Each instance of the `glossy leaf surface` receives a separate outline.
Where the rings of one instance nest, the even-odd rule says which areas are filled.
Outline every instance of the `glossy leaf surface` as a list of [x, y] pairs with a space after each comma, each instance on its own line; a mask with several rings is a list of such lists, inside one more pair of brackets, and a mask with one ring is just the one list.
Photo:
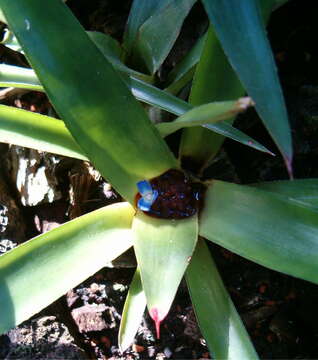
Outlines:
[[172, 167], [177, 166], [175, 159], [157, 131], [152, 125], [143, 108], [135, 100], [120, 77], [90, 39], [67, 7], [59, 0], [52, 0], [46, 3], [35, 0], [26, 1], [21, 0], [13, 1], [1, 0], [1, 7], [9, 23], [54, 107], [69, 129], [72, 135], [104, 177], [108, 179], [122, 196], [132, 203], [136, 192], [136, 182], [157, 176]]
[[41, 151], [45, 151], [61, 155], [80, 159], [87, 160], [85, 155], [64, 125], [63, 121], [28, 111], [3, 105], [0, 105], [0, 142], [8, 143], [35, 149]]
[[158, 336], [160, 323], [164, 319], [168, 312], [195, 246], [197, 240], [198, 230], [198, 225], [197, 216], [193, 216], [189, 218], [181, 220], [173, 220], [154, 218], [138, 211], [134, 218], [132, 228], [134, 235], [134, 247], [141, 276], [142, 283], [147, 299], [147, 305], [150, 315], [155, 322]]
[[137, 268], [130, 286], [126, 299], [122, 315], [118, 337], [118, 341], [121, 351], [124, 351], [132, 344], [138, 329], [141, 323], [142, 319], [146, 306], [146, 298], [142, 286], [139, 268]]
[[215, 264], [203, 239], [199, 239], [190, 264], [186, 272], [186, 278], [191, 298], [199, 324], [200, 328], [207, 342], [211, 355], [216, 359], [257, 359], [258, 357], [255, 351], [244, 326], [235, 308], [219, 274]]
[[206, 194], [205, 207], [201, 213], [200, 224], [200, 235], [242, 256], [269, 268], [313, 282], [318, 283], [318, 264], [317, 260], [318, 246], [318, 219], [317, 212], [292, 200], [278, 196], [268, 191], [263, 191], [254, 187], [237, 185], [220, 181], [213, 181]]
[[95, 211], [71, 221], [57, 228], [28, 241], [0, 257], [0, 305], [2, 310], [0, 316], [0, 333], [7, 331], [38, 312], [97, 271], [110, 261], [117, 257], [132, 245], [131, 230], [130, 230], [134, 209], [127, 203], [119, 203]]
[[228, 0], [213, 1], [203, 0], [204, 6], [220, 40], [223, 48], [231, 64], [237, 73], [248, 94], [256, 103], [255, 107], [263, 122], [275, 141], [283, 156], [289, 172], [291, 172], [292, 150], [291, 134], [283, 96], [278, 77], [274, 60], [261, 18], [257, 0], [248, 0], [244, 1]]

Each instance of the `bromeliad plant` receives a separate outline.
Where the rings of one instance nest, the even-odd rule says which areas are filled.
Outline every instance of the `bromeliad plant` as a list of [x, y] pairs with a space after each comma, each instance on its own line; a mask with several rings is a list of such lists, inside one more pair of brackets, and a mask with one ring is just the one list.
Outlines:
[[[15, 36], [6, 36], [7, 47], [14, 43], [20, 45], [34, 70], [1, 65], [0, 85], [22, 87], [46, 92], [61, 120], [0, 105], [0, 140], [90, 161], [127, 201], [108, 206], [73, 220], [14, 249], [0, 258], [0, 302], [1, 306], [0, 329], [4, 332], [35, 314], [133, 245], [138, 264], [125, 304], [118, 341], [123, 351], [131, 344], [146, 306], [156, 324], [158, 336], [160, 324], [167, 315], [181, 279], [185, 275], [198, 321], [212, 354], [217, 358], [257, 358], [256, 353], [224, 286], [205, 243], [206, 239], [267, 267], [317, 283], [318, 262], [317, 180], [282, 181], [246, 186], [213, 180], [203, 185], [185, 174], [180, 165], [182, 158], [191, 158], [200, 173], [216, 154], [226, 136], [263, 151], [267, 149], [233, 127], [231, 118], [252, 103], [250, 99], [231, 100], [240, 98], [246, 90], [282, 155], [288, 170], [292, 175], [292, 154], [290, 130], [285, 107], [270, 48], [265, 33], [257, 0], [235, 1], [230, 0], [202, 1], [210, 20], [213, 25], [169, 76], [166, 91], [161, 90], [152, 85], [157, 71], [173, 46], [184, 19], [196, 0], [141, 0], [133, 2], [122, 46], [104, 34], [86, 33], [62, 0], [0, 0], [0, 5], [4, 17]], [[179, 116], [175, 121], [154, 125], [136, 99]], [[183, 128], [178, 160], [174, 157], [164, 140], [165, 136]], [[283, 1], [264, 1], [260, 2], [263, 19], [267, 19], [271, 10]], [[185, 102], [174, 95], [192, 79], [189, 102]], [[227, 60], [228, 58], [240, 80], [236, 76]]]

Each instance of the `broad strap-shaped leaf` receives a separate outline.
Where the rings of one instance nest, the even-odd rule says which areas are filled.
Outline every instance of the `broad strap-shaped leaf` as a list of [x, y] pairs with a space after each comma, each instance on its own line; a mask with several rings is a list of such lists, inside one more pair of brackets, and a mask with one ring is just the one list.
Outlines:
[[[132, 93], [138, 100], [172, 113], [176, 115], [181, 115], [193, 108], [193, 106], [186, 102], [141, 80], [133, 77], [125, 76], [122, 74], [124, 80], [126, 84], [130, 89]], [[39, 82], [33, 70], [22, 68], [22, 72], [26, 70], [27, 77], [20, 79], [20, 68], [6, 65], [3, 69], [0, 64], [0, 70], [5, 73], [6, 82], [1, 81], [1, 72], [0, 75], [0, 86], [4, 87], [9, 86], [28, 88], [32, 90], [35, 85], [37, 91], [43, 91], [43, 87], [39, 86]], [[263, 152], [272, 153], [259, 143], [239, 130], [224, 122], [221, 123], [211, 124], [207, 125], [207, 128], [212, 131], [239, 142], [243, 144]], [[17, 68], [17, 74], [15, 72]]]
[[282, 92], [277, 74], [276, 67], [260, 14], [258, 6], [258, 0], [247, 0], [243, 1], [229, 0], [224, 0], [214, 1], [202, 0], [210, 19], [222, 44], [224, 50], [237, 74], [242, 82], [248, 94], [256, 103], [255, 107], [282, 154], [290, 174], [292, 173], [291, 163], [292, 159], [292, 143], [290, 130], [287, 113]]
[[289, 199], [289, 200], [293, 200], [301, 204], [309, 206], [313, 209], [318, 210], [318, 179], [297, 179], [290, 181], [281, 181], [265, 182], [257, 184], [253, 184], [259, 189], [272, 192], [282, 196]]
[[23, 88], [36, 91], [43, 91], [43, 88], [35, 74], [33, 70], [27, 68], [9, 65], [4, 64], [0, 64], [0, 87], [12, 87]]
[[151, 123], [144, 109], [133, 97], [130, 91], [110, 64], [90, 39], [66, 5], [59, 0], [45, 2], [34, 0], [18, 0], [13, 2], [9, 0], [1, 0], [1, 7], [9, 23], [46, 92], [56, 111], [63, 120], [74, 138], [103, 176], [109, 180], [122, 196], [132, 203], [137, 190], [136, 182], [157, 176], [169, 169], [178, 166], [174, 157], [158, 132]]
[[[217, 101], [231, 100], [240, 97], [244, 95], [244, 90], [235, 73], [229, 63], [227, 58], [224, 53], [219, 41], [212, 26], [210, 26], [208, 32], [201, 58], [197, 66], [193, 80], [189, 99], [190, 103], [196, 106], [206, 103]], [[192, 160], [197, 166], [199, 173], [203, 171], [218, 152], [225, 138], [221, 133], [211, 132], [201, 126], [189, 129], [185, 129], [182, 134], [179, 152], [179, 158], [183, 157], [192, 158]]]
[[134, 209], [127, 203], [120, 203], [105, 207], [75, 219], [57, 228], [26, 242], [0, 257], [0, 305], [2, 310], [0, 316], [0, 333], [3, 333], [35, 314], [103, 267], [107, 262], [112, 261], [132, 245], [131, 226]]
[[51, 117], [16, 108], [3, 105], [0, 105], [0, 142], [3, 142], [36, 149], [40, 151], [44, 151], [80, 159], [87, 160], [87, 158], [66, 128], [63, 121]]
[[156, 325], [157, 335], [159, 338], [160, 330], [160, 324], [167, 315], [181, 280], [194, 250], [197, 239], [198, 231], [198, 221], [196, 215], [186, 219], [180, 220], [176, 220], [160, 219], [148, 216], [141, 212], [138, 212], [134, 218], [132, 228], [134, 236], [134, 247], [140, 272], [143, 287], [147, 301], [147, 306], [150, 314]]
[[125, 351], [132, 344], [138, 329], [141, 323], [142, 319], [146, 306], [146, 298], [142, 286], [139, 268], [137, 267], [127, 295], [123, 311], [118, 336], [118, 343], [121, 351]]
[[233, 184], [220, 181], [213, 181], [206, 193], [205, 206], [201, 214], [200, 223], [200, 235], [246, 258], [272, 269], [313, 282], [318, 283], [318, 263], [317, 259], [318, 249], [318, 219], [317, 212], [292, 200], [277, 195], [268, 191], [264, 191], [253, 187]]
[[230, 101], [216, 102], [202, 105], [194, 108], [184, 114], [175, 120], [171, 122], [164, 122], [157, 124], [157, 127], [162, 136], [166, 136], [182, 128], [187, 127], [192, 127], [197, 125], [201, 125], [218, 122], [229, 118], [238, 113], [242, 112], [248, 108], [248, 107], [254, 105], [250, 98], [242, 98], [235, 101]]
[[200, 328], [207, 342], [211, 355], [216, 359], [257, 359], [258, 357], [241, 320], [222, 281], [215, 264], [203, 239], [199, 239], [196, 248], [189, 266], [186, 272], [186, 278], [191, 298]]
[[163, 2], [158, 1], [159, 4], [149, 17], [139, 28], [135, 43], [134, 52], [134, 57], [142, 60], [151, 74], [154, 74], [159, 68], [167, 56], [176, 40], [184, 20], [188, 14], [196, 0], [164, 0]]

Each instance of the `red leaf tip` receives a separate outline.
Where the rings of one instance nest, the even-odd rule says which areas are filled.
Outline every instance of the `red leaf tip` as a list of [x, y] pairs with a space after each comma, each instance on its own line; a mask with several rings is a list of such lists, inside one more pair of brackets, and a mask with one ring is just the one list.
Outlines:
[[153, 308], [149, 310], [149, 313], [151, 317], [155, 323], [156, 332], [157, 338], [158, 340], [160, 337], [160, 325], [163, 319], [165, 318], [166, 314], [165, 312], [164, 314], [157, 308]]

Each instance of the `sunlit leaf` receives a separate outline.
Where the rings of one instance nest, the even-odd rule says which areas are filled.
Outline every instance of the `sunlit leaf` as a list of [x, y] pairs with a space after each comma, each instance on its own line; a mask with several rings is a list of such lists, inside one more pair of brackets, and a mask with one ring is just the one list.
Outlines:
[[103, 176], [108, 179], [122, 196], [132, 203], [137, 190], [136, 182], [157, 176], [169, 169], [178, 165], [170, 150], [150, 121], [144, 109], [134, 98], [121, 78], [89, 38], [82, 27], [65, 4], [58, 0], [46, 2], [35, 0], [13, 2], [9, 0], [2, 0], [1, 5], [10, 27], [16, 36], [56, 111], [63, 120], [74, 138]]
[[198, 230], [197, 215], [183, 220], [173, 220], [154, 218], [144, 214], [139, 211], [134, 218], [132, 228], [134, 235], [134, 247], [141, 276], [142, 284], [146, 295], [147, 305], [150, 315], [155, 322], [158, 338], [160, 324], [167, 314], [170, 308], [181, 280], [193, 251], [197, 240]]
[[146, 306], [146, 298], [143, 290], [141, 281], [139, 268], [137, 268], [129, 289], [126, 299], [122, 315], [118, 337], [118, 342], [122, 352], [124, 351], [132, 344], [138, 329], [141, 323], [142, 319]]
[[232, 101], [216, 102], [202, 105], [194, 108], [190, 110], [175, 120], [171, 122], [165, 122], [157, 124], [157, 127], [162, 136], [166, 136], [182, 128], [187, 127], [192, 127], [198, 125], [205, 125], [205, 124], [218, 122], [229, 118], [236, 114], [241, 112], [247, 109], [248, 107], [254, 105], [250, 98], [242, 98], [236, 101]]
[[318, 283], [318, 264], [317, 260], [318, 246], [318, 222], [317, 211], [288, 199], [288, 197], [283, 198], [269, 191], [264, 191], [254, 187], [232, 184], [219, 181], [213, 181], [206, 194], [205, 206], [201, 214], [200, 223], [200, 234], [210, 240], [246, 258], [272, 269], [313, 282]]
[[117, 257], [132, 245], [131, 231], [130, 229], [134, 210], [128, 203], [119, 203], [95, 211], [71, 221], [57, 228], [26, 242], [0, 257], [0, 305], [2, 310], [0, 316], [0, 333], [7, 331], [38, 312], [97, 271], [107, 263]]
[[74, 140], [62, 121], [47, 116], [16, 108], [3, 105], [0, 105], [0, 142], [8, 143], [62, 155], [80, 159], [87, 160], [86, 156]]
[[216, 359], [257, 359], [258, 357], [241, 320], [222, 281], [215, 264], [204, 241], [199, 238], [196, 248], [189, 266], [186, 272], [186, 278], [191, 298], [199, 324], [200, 328], [207, 342], [211, 355]]

